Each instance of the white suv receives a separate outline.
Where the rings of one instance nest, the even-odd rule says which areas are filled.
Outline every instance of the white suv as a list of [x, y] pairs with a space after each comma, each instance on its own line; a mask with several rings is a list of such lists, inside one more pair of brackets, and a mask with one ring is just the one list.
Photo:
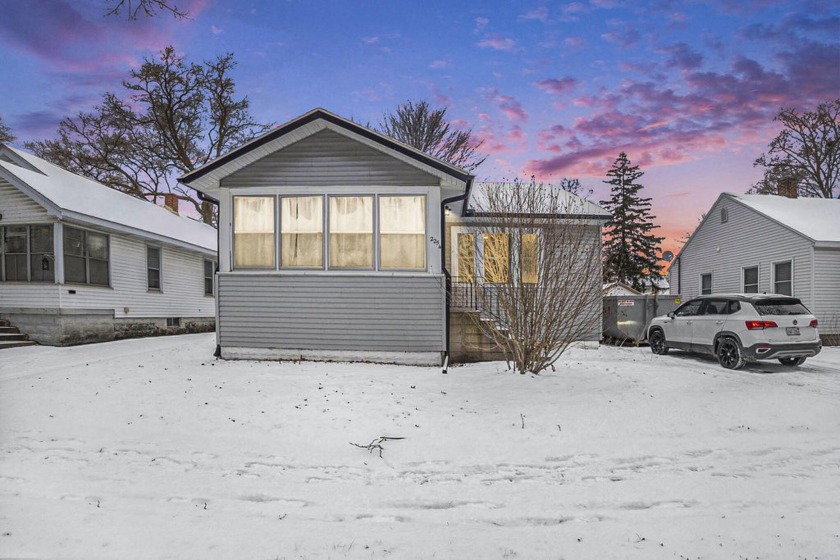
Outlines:
[[665, 354], [672, 348], [715, 355], [725, 369], [738, 369], [748, 361], [777, 358], [784, 365], [797, 366], [821, 351], [821, 344], [817, 329], [817, 320], [797, 298], [772, 294], [719, 294], [701, 296], [684, 303], [673, 312], [653, 319], [648, 329], [648, 340], [653, 354]]

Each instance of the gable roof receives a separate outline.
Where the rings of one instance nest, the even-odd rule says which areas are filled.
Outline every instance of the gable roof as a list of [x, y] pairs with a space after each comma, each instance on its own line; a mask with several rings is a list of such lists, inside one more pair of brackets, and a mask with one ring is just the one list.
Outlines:
[[725, 193], [723, 194], [742, 204], [815, 242], [840, 243], [840, 199], [812, 198], [791, 198], [774, 195], [744, 194], [745, 195]]
[[183, 216], [177, 215], [164, 208], [117, 191], [90, 179], [77, 175], [36, 156], [8, 146], [0, 145], [0, 172], [0, 176], [47, 209], [48, 213], [59, 218], [115, 230], [206, 253], [215, 253], [217, 245], [217, 233], [215, 228]]
[[465, 185], [467, 192], [474, 176], [465, 170], [392, 138], [318, 107], [317, 108], [280, 126], [189, 173], [179, 178], [181, 182], [201, 192], [206, 192], [218, 187], [218, 181], [262, 157], [310, 135], [326, 127], [351, 136], [381, 150], [385, 150], [409, 163], [440, 177], [447, 177]]

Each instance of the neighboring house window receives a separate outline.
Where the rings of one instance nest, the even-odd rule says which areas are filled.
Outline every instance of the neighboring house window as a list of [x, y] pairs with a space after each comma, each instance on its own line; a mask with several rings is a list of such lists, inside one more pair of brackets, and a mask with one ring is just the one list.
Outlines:
[[721, 223], [727, 223], [728, 221], [728, 210], [725, 208], [721, 208], [720, 215], [721, 219]]
[[520, 279], [522, 283], [529, 283], [534, 284], [538, 282], [538, 235], [534, 233], [521, 234], [520, 249]]
[[53, 225], [23, 225], [0, 227], [0, 279], [7, 281], [53, 282], [55, 278], [54, 264]]
[[509, 281], [510, 261], [510, 248], [509, 235], [506, 233], [487, 233], [483, 235], [483, 256], [484, 282], [489, 283], [506, 283]]
[[701, 274], [701, 289], [700, 291], [701, 295], [712, 294], [712, 274]]
[[216, 264], [214, 261], [204, 259], [203, 263], [204, 273], [204, 291], [205, 295], [212, 296], [214, 295], [214, 275]]
[[426, 221], [425, 196], [379, 196], [379, 231], [380, 269], [404, 269], [421, 270], [426, 268], [425, 256], [426, 252]]
[[76, 283], [109, 286], [109, 236], [99, 233], [72, 227], [65, 226], [63, 236], [64, 260], [64, 281], [68, 283]]
[[774, 271], [774, 293], [791, 296], [793, 295], [792, 284], [792, 261], [773, 263]]
[[161, 290], [161, 248], [159, 247], [147, 246], [147, 286], [149, 290]]
[[759, 269], [756, 265], [755, 267], [748, 267], [743, 269], [743, 293], [759, 293]]
[[239, 196], [234, 198], [234, 237], [233, 241], [234, 249], [234, 268], [275, 268], [275, 197], [263, 197]]
[[464, 283], [473, 283], [475, 279], [475, 235], [470, 233], [459, 233], [457, 236], [457, 281]]
[[331, 196], [329, 210], [329, 268], [374, 269], [373, 238], [373, 196]]
[[309, 196], [307, 197], [285, 197], [281, 199], [280, 222], [281, 250], [281, 266], [293, 268], [323, 268], [323, 196]]

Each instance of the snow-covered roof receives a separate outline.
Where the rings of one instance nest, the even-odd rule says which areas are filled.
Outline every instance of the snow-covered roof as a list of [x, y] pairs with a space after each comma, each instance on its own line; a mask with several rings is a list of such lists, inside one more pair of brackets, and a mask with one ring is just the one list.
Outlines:
[[217, 232], [213, 227], [174, 213], [160, 206], [138, 199], [66, 170], [29, 153], [7, 146], [0, 145], [0, 152], [6, 151], [7, 158], [0, 158], [0, 176], [28, 194], [51, 213], [60, 218], [109, 228], [181, 246], [215, 252], [217, 247]]
[[[610, 212], [596, 204], [575, 194], [557, 187], [547, 186], [543, 188], [538, 186], [541, 190], [542, 197], [547, 200], [544, 207], [562, 209], [565, 217], [585, 217], [591, 219], [608, 220], [611, 216]], [[482, 208], [487, 206], [484, 188], [493, 188], [500, 186], [513, 185], [513, 183], [478, 183], [476, 191], [471, 195], [469, 215], [478, 217], [490, 215]], [[548, 200], [549, 196], [553, 200]]]
[[805, 236], [816, 242], [831, 242], [840, 243], [840, 199], [810, 198], [790, 198], [776, 195], [738, 194], [726, 193], [733, 199], [756, 211]]

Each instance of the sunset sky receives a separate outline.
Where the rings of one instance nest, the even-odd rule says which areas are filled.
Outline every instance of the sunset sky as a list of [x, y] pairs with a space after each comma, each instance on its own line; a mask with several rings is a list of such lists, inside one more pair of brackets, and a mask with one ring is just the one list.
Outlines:
[[751, 164], [779, 130], [772, 119], [782, 105], [811, 110], [820, 101], [840, 97], [840, 4], [836, 1], [654, 1], [590, 0], [575, 2], [503, 1], [351, 1], [187, 0], [177, 3], [191, 14], [186, 21], [164, 15], [135, 22], [103, 15], [108, 0], [0, 0], [0, 113], [19, 141], [52, 138], [62, 117], [90, 110], [107, 90], [119, 92], [129, 70], [170, 43], [190, 60], [208, 59], [232, 51], [239, 64], [234, 73], [239, 93], [250, 98], [252, 112], [259, 121], [282, 123], [318, 106], [360, 122], [378, 123], [382, 114], [410, 98], [446, 107], [456, 126], [473, 129], [489, 159], [475, 172], [481, 181], [534, 176], [545, 183], [575, 176], [594, 191], [594, 201], [605, 199], [608, 187], [601, 182], [612, 161], [622, 150], [647, 173], [642, 179], [666, 241], [664, 248], [673, 250], [721, 192], [744, 192], [761, 175]]

